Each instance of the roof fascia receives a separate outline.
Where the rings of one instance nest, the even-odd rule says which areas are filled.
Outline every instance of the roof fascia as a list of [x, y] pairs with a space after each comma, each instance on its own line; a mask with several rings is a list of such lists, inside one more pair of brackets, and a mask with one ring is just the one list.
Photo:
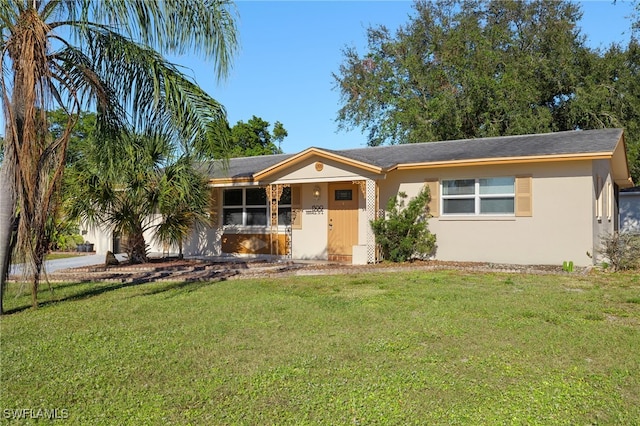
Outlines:
[[446, 167], [463, 167], [504, 164], [533, 163], [586, 160], [609, 159], [614, 155], [610, 152], [597, 152], [595, 153], [567, 154], [532, 156], [508, 157], [502, 157], [464, 160], [452, 160], [432, 162], [412, 163], [399, 164], [390, 168], [388, 171]]
[[629, 188], [635, 186], [630, 175], [630, 171], [626, 154], [626, 145], [623, 132], [615, 147], [611, 157], [611, 166], [613, 181], [621, 188]]
[[209, 179], [209, 186], [221, 186], [237, 184], [250, 184], [254, 182], [254, 179], [250, 177], [246, 177], [232, 178], [227, 177], [225, 178], [215, 178]]
[[293, 166], [310, 158], [316, 156], [321, 158], [335, 161], [342, 164], [347, 165], [378, 174], [383, 172], [382, 168], [371, 164], [355, 160], [349, 158], [316, 148], [312, 147], [305, 150], [279, 163], [260, 171], [254, 175], [254, 180], [263, 180], [289, 167]]

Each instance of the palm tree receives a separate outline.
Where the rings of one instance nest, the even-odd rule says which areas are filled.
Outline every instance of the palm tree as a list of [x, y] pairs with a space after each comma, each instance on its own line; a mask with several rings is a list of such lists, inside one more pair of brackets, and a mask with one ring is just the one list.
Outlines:
[[182, 154], [175, 158], [175, 149], [166, 139], [159, 136], [140, 135], [121, 140], [127, 155], [118, 159], [113, 169], [104, 166], [100, 158], [100, 146], [90, 139], [85, 140], [82, 148], [83, 156], [71, 166], [65, 175], [64, 191], [66, 200], [65, 206], [71, 220], [80, 219], [92, 226], [102, 227], [127, 237], [126, 249], [130, 263], [142, 263], [147, 261], [145, 234], [150, 231], [159, 242], [178, 246], [194, 227], [205, 222], [208, 204], [205, 179], [194, 168], [189, 155]]
[[[102, 157], [107, 165], [121, 153], [120, 136], [132, 131], [147, 135], [162, 134], [186, 153], [209, 148], [201, 142], [207, 127], [227, 125], [224, 108], [181, 73], [179, 68], [165, 60], [162, 54], [196, 52], [212, 59], [216, 74], [220, 79], [226, 75], [237, 47], [235, 13], [231, 4], [224, 0], [1, 0], [0, 6], [0, 88], [5, 125], [4, 155], [0, 169], [0, 290], [4, 290], [5, 280], [12, 254], [11, 241], [15, 235], [16, 250], [31, 267], [33, 305], [37, 306], [37, 294], [45, 248], [43, 244], [46, 218], [54, 208], [54, 195], [60, 186], [69, 136], [79, 111], [84, 108], [95, 109], [98, 135], [104, 135]], [[68, 119], [64, 130], [54, 138], [48, 133], [47, 111], [60, 107], [67, 111]], [[0, 291], [0, 312], [2, 307], [2, 291]]]
[[158, 202], [158, 211], [161, 215], [161, 221], [155, 229], [155, 240], [164, 245], [178, 247], [179, 257], [183, 258], [183, 244], [193, 231], [209, 223], [208, 211], [209, 203], [209, 197], [205, 178], [199, 171], [194, 168], [194, 164], [188, 156], [184, 156], [164, 169], [160, 186], [161, 190]]

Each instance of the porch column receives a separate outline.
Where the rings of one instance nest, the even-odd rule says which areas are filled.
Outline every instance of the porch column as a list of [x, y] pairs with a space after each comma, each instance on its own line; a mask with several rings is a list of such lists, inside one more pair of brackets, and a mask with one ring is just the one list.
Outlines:
[[365, 190], [366, 211], [367, 223], [367, 232], [366, 236], [367, 246], [367, 263], [375, 263], [376, 259], [376, 251], [375, 236], [372, 228], [370, 225], [371, 221], [375, 219], [376, 215], [376, 182], [371, 179], [366, 179]]
[[[290, 184], [270, 184], [264, 189], [266, 189], [270, 212], [269, 222], [270, 226], [270, 254], [280, 255], [279, 238], [279, 228], [278, 211], [279, 201], [285, 188], [290, 187]], [[288, 237], [285, 233], [285, 238], [289, 238]], [[285, 251], [287, 246], [285, 245]]]
[[281, 193], [280, 185], [274, 184], [270, 184], [267, 188], [268, 201], [270, 206], [270, 217], [269, 221], [270, 225], [270, 255], [279, 255], [278, 244], [278, 210], [279, 192]]

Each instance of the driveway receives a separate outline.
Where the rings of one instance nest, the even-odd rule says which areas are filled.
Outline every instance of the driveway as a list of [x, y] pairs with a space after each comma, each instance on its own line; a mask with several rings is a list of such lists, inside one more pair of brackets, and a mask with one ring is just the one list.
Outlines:
[[[105, 254], [96, 254], [94, 255], [85, 255], [59, 259], [45, 261], [45, 272], [50, 273], [60, 270], [95, 265], [104, 264], [105, 260]], [[23, 264], [15, 264], [11, 266], [10, 275], [18, 275], [22, 273]], [[115, 255], [119, 260], [123, 260], [125, 256], [121, 255]]]

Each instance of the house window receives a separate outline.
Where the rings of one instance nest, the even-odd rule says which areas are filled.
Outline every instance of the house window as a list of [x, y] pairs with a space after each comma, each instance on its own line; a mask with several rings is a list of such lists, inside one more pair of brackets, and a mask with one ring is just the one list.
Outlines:
[[497, 177], [495, 178], [442, 180], [442, 214], [447, 215], [513, 215], [515, 206], [515, 177]]
[[[223, 211], [224, 225], [235, 226], [268, 226], [269, 208], [266, 192], [264, 188], [237, 188], [235, 189], [225, 189], [223, 193]], [[292, 218], [292, 192], [290, 187], [285, 187], [279, 200], [278, 207], [278, 224], [282, 226], [290, 225]]]
[[237, 189], [225, 189], [223, 195], [223, 211], [224, 225], [249, 226], [267, 226], [267, 197], [264, 188], [239, 188]]

